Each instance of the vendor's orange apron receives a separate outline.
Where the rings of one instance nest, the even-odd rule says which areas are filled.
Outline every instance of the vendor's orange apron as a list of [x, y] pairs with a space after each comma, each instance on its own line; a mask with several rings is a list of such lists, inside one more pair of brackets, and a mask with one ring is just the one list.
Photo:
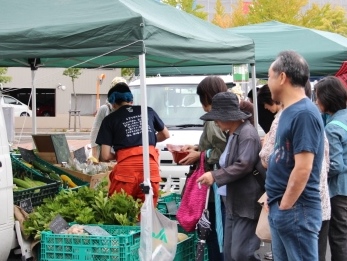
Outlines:
[[[141, 146], [118, 150], [116, 156], [117, 163], [110, 174], [110, 181], [109, 196], [116, 192], [121, 192], [122, 189], [129, 195], [133, 196], [134, 199], [140, 198], [143, 203], [145, 199], [145, 195], [139, 185], [144, 182], [143, 157], [143, 147]], [[158, 159], [159, 161], [159, 153], [157, 149], [153, 146], [149, 146], [150, 179], [153, 190], [153, 201], [155, 207], [158, 199], [159, 186], [159, 182], [161, 181]]]

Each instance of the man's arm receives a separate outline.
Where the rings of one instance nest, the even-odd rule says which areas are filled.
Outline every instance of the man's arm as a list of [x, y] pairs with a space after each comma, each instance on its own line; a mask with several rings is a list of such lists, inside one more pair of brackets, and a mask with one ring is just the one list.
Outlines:
[[295, 203], [298, 199], [302, 193], [307, 183], [311, 173], [314, 158], [314, 154], [311, 152], [302, 152], [294, 156], [295, 160], [295, 165], [290, 175], [288, 182], [287, 187], [280, 204], [280, 209], [284, 210], [285, 209], [290, 209]]

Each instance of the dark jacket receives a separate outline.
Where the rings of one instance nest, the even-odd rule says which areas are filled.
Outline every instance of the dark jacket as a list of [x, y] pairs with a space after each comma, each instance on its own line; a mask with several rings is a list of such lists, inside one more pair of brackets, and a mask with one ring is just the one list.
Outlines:
[[226, 165], [227, 167], [216, 170], [212, 172], [215, 181], [218, 186], [227, 185], [227, 191], [226, 208], [231, 214], [242, 217], [253, 219], [258, 219], [261, 209], [260, 205], [257, 201], [264, 192], [255, 178], [252, 173], [259, 158], [259, 154], [261, 147], [260, 139], [256, 129], [247, 121], [246, 121], [235, 130], [233, 139], [230, 145], [230, 152], [227, 159]]

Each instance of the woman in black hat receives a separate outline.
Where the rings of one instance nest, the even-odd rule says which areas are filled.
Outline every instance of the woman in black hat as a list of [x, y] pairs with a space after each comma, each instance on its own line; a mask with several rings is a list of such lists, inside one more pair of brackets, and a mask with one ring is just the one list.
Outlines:
[[257, 131], [253, 125], [248, 120], [252, 115], [240, 110], [238, 98], [234, 93], [228, 92], [216, 94], [212, 100], [212, 109], [200, 118], [203, 120], [212, 121], [223, 131], [228, 133], [228, 141], [225, 149], [220, 158], [219, 163], [221, 168], [217, 170], [207, 172], [197, 180], [202, 184], [210, 186], [215, 182], [219, 186], [227, 185], [226, 210], [226, 214], [224, 244], [224, 260], [247, 261], [261, 260], [254, 252], [260, 247], [260, 239], [255, 235], [255, 231], [261, 208], [257, 201], [264, 191], [260, 186], [253, 174], [255, 166], [259, 159], [259, 152], [261, 148], [261, 142]]

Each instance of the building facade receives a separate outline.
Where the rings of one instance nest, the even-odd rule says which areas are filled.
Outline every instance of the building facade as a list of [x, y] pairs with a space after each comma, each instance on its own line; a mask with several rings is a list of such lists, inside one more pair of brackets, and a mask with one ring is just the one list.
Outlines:
[[[36, 107], [47, 105], [53, 106], [55, 112], [53, 116], [57, 116], [63, 114], [68, 114], [70, 110], [75, 110], [75, 98], [71, 78], [63, 75], [64, 68], [39, 68], [35, 73], [34, 84], [36, 91]], [[74, 82], [74, 86], [76, 95], [77, 107], [81, 115], [92, 115], [96, 112], [97, 100], [96, 102], [97, 88], [99, 89], [100, 105], [104, 104], [106, 100], [106, 95], [110, 87], [112, 79], [121, 74], [120, 69], [82, 69], [81, 74]], [[21, 68], [9, 67], [6, 76], [12, 77], [12, 81], [3, 85], [3, 93], [14, 97], [22, 102], [31, 106], [31, 101], [32, 77], [30, 68]], [[101, 73], [105, 75], [105, 79], [98, 85]]]

